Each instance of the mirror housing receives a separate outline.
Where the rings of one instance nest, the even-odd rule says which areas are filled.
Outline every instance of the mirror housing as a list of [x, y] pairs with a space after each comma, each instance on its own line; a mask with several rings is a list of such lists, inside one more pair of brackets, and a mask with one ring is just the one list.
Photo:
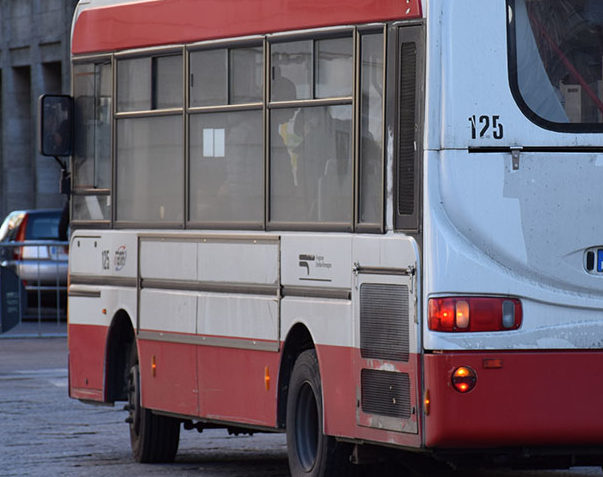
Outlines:
[[47, 94], [40, 96], [38, 103], [38, 148], [41, 155], [54, 157], [69, 156], [73, 153], [73, 98], [67, 95], [56, 95]]

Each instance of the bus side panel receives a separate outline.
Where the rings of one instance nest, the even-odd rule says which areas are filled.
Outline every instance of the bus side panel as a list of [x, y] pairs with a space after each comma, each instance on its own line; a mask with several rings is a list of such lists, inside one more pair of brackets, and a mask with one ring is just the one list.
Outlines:
[[104, 370], [106, 343], [108, 328], [104, 326], [95, 325], [69, 324], [69, 362], [70, 394], [72, 398], [97, 401], [104, 401]]
[[324, 430], [327, 435], [352, 437], [356, 435], [356, 414], [359, 397], [357, 393], [358, 386], [357, 373], [353, 363], [357, 362], [357, 350], [350, 347], [321, 345], [316, 348], [320, 366], [324, 408]]
[[[395, 444], [407, 447], [420, 447], [421, 443], [420, 434], [416, 433], [399, 432], [376, 428], [376, 423], [372, 424], [369, 419], [366, 426], [361, 421], [368, 416], [362, 413], [360, 374], [362, 368], [370, 365], [360, 355], [359, 349], [343, 347], [322, 345], [317, 347], [319, 360], [321, 367], [321, 375], [323, 390], [325, 429], [325, 433], [329, 435], [359, 439], [370, 442]], [[420, 355], [413, 354], [409, 358], [409, 366], [419, 370]], [[411, 388], [411, 395], [416, 396], [416, 390], [414, 384]], [[383, 364], [386, 369], [391, 370], [390, 366]], [[414, 419], [419, 418], [415, 412]]]
[[[518, 352], [452, 352], [425, 355], [425, 388], [430, 394], [430, 411], [425, 424], [426, 445], [430, 447], [451, 448], [492, 447], [534, 445], [603, 445], [603, 415], [600, 411], [603, 393], [603, 381], [599, 378], [603, 370], [603, 351], [570, 351]], [[459, 366], [469, 366], [477, 373], [476, 387], [463, 395], [452, 388], [451, 373]]]
[[209, 346], [198, 346], [199, 383], [201, 416], [211, 419], [271, 427], [276, 426], [276, 411], [277, 381], [280, 358], [280, 354], [275, 352], [238, 349]]
[[140, 377], [142, 386], [142, 405], [147, 408], [166, 411], [178, 414], [194, 416], [198, 414], [198, 390], [196, 386], [196, 352], [195, 345], [180, 343], [173, 343], [141, 340], [139, 342]]

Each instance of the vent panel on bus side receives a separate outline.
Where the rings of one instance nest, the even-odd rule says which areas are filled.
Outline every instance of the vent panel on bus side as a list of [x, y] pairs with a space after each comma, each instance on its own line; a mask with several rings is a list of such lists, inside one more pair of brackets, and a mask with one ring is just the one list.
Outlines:
[[362, 358], [390, 360], [408, 362], [409, 358], [409, 291], [407, 285], [399, 285], [364, 283], [360, 289], [360, 331], [361, 353]]
[[408, 373], [401, 373], [368, 369], [361, 370], [361, 384], [362, 388], [361, 395], [362, 411], [366, 413], [403, 419], [409, 419], [411, 415], [410, 380]]
[[399, 112], [399, 147], [398, 170], [398, 215], [413, 215], [415, 211], [415, 163], [416, 145], [415, 141], [416, 127], [416, 66], [417, 56], [415, 43], [403, 43], [400, 48], [401, 64], [400, 75]]

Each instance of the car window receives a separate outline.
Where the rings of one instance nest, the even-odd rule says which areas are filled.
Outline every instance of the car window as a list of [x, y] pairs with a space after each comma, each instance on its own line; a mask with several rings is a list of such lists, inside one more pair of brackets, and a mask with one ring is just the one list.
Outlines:
[[60, 220], [60, 212], [54, 213], [32, 214], [28, 217], [27, 226], [25, 237], [26, 240], [48, 240], [46, 239], [58, 240], [58, 228]]

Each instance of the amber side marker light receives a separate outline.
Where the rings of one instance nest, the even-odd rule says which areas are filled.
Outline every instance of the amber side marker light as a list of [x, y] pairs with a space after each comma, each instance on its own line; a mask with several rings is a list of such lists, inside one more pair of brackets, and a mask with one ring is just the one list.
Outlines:
[[522, 322], [522, 308], [520, 299], [504, 297], [472, 297], [444, 297], [430, 298], [428, 304], [428, 322], [430, 330], [442, 332], [478, 332], [509, 331], [518, 329]]
[[457, 368], [453, 371], [451, 380], [453, 386], [458, 392], [462, 393], [466, 393], [472, 390], [475, 386], [477, 382], [477, 376], [475, 372], [471, 367], [462, 366]]
[[424, 412], [427, 417], [430, 414], [431, 402], [430, 394], [429, 390], [426, 390], [424, 394]]

